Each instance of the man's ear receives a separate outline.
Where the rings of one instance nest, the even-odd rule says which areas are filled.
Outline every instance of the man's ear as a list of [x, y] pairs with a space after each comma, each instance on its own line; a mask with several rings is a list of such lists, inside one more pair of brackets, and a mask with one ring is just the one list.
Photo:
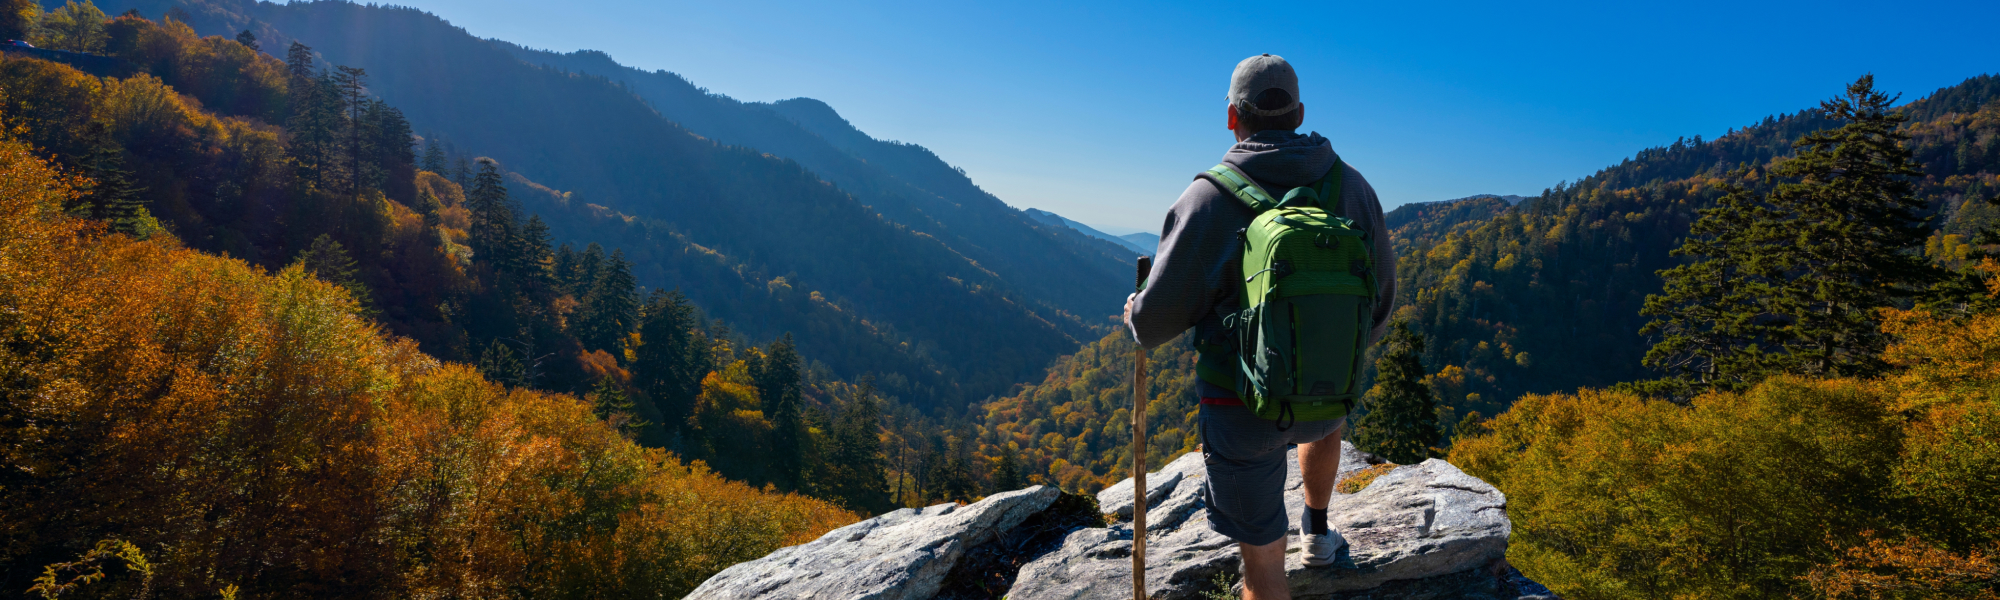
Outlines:
[[1298, 128], [1303, 127], [1305, 116], [1305, 109], [1303, 104], [1301, 101], [1296, 109], [1297, 115], [1297, 122], [1294, 128]]
[[1227, 108], [1227, 128], [1232, 131], [1237, 130], [1239, 126], [1238, 121], [1238, 109], [1233, 105], [1229, 105]]

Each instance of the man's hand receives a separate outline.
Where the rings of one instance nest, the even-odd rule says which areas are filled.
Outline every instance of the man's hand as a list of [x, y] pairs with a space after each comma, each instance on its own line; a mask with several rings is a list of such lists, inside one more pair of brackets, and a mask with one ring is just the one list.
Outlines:
[[1132, 332], [1136, 340], [1137, 333], [1132, 321], [1134, 306], [1136, 302], [1137, 294], [1129, 294], [1125, 304], [1123, 314], [1123, 320], [1128, 330]]

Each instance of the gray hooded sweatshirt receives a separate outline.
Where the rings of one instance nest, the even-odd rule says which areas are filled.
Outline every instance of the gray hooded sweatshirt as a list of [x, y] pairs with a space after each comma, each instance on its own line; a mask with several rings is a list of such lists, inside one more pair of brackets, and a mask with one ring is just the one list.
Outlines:
[[[1195, 178], [1167, 214], [1145, 291], [1137, 294], [1124, 320], [1138, 342], [1148, 348], [1163, 344], [1193, 326], [1199, 339], [1216, 339], [1222, 332], [1222, 315], [1241, 311], [1241, 244], [1236, 232], [1248, 227], [1256, 215], [1239, 200], [1205, 178]], [[1282, 197], [1289, 189], [1316, 183], [1333, 165], [1337, 157], [1327, 139], [1316, 133], [1304, 135], [1283, 131], [1263, 131], [1233, 146], [1221, 160], [1254, 181], [1274, 197]], [[1357, 170], [1343, 161], [1340, 214], [1351, 219], [1370, 236], [1379, 291], [1373, 306], [1374, 319], [1368, 342], [1371, 346], [1383, 336], [1395, 296], [1395, 257], [1376, 193]], [[1235, 398], [1233, 391], [1199, 381], [1199, 395], [1208, 398]]]

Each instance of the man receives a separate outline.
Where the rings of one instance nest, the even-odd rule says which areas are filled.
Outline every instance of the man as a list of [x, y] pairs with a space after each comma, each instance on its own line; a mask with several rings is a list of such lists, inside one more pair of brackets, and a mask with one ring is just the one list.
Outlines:
[[[1208, 475], [1205, 493], [1211, 527], [1239, 543], [1246, 600], [1289, 599], [1284, 571], [1288, 525], [1283, 496], [1287, 447], [1298, 444], [1306, 504], [1299, 528], [1305, 566], [1329, 565], [1347, 542], [1327, 525], [1326, 511], [1338, 469], [1346, 419], [1298, 422], [1285, 428], [1256, 416], [1238, 399], [1233, 380], [1235, 355], [1223, 341], [1223, 316], [1241, 310], [1241, 241], [1237, 233], [1249, 226], [1257, 214], [1215, 181], [1203, 176], [1188, 186], [1168, 214], [1145, 290], [1129, 298], [1124, 319], [1136, 338], [1146, 348], [1164, 343], [1194, 327], [1203, 368], [1196, 385], [1201, 401], [1199, 420]], [[1236, 141], [1221, 161], [1275, 197], [1319, 181], [1337, 164], [1343, 169], [1338, 205], [1323, 207], [1349, 218], [1368, 236], [1378, 286], [1367, 345], [1381, 339], [1395, 294], [1394, 258], [1379, 202], [1363, 176], [1338, 158], [1327, 139], [1316, 133], [1297, 134], [1304, 117], [1295, 71], [1283, 58], [1266, 54], [1245, 59], [1234, 69], [1228, 93], [1227, 119]]]

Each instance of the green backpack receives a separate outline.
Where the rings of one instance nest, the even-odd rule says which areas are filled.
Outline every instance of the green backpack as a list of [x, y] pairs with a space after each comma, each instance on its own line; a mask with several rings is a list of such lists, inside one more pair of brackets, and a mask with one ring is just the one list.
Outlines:
[[1339, 419], [1353, 410], [1377, 286], [1373, 275], [1370, 239], [1352, 220], [1339, 216], [1342, 164], [1337, 160], [1328, 173], [1315, 184], [1290, 190], [1282, 199], [1275, 199], [1246, 177], [1224, 164], [1202, 173], [1259, 214], [1239, 235], [1244, 245], [1241, 267], [1244, 278], [1242, 311], [1224, 317], [1226, 347], [1205, 343], [1197, 375], [1213, 384], [1229, 388], [1260, 418], [1276, 421], [1282, 431], [1295, 422]]

